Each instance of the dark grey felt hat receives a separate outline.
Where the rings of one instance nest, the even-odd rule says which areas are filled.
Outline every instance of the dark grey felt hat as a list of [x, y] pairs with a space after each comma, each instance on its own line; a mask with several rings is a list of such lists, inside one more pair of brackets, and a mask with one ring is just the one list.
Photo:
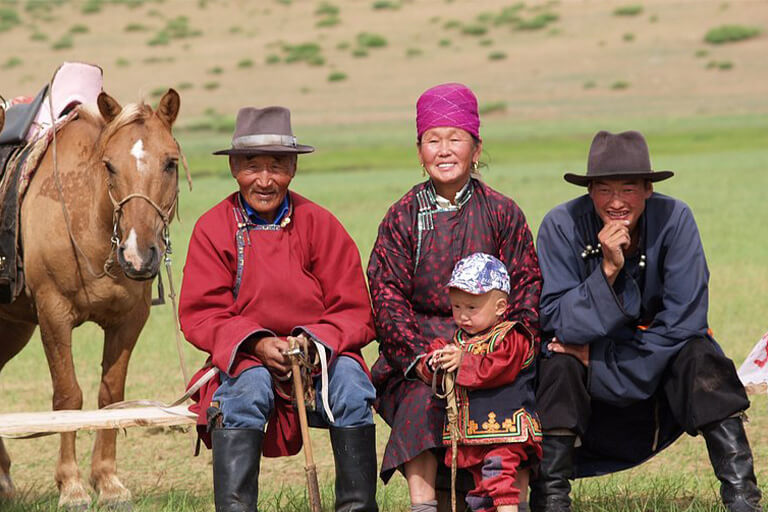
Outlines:
[[241, 108], [238, 112], [231, 148], [217, 151], [212, 154], [217, 155], [224, 155], [279, 154], [294, 153], [298, 154], [314, 152], [315, 147], [299, 144], [291, 129], [290, 112], [286, 107], [272, 106], [261, 109], [250, 107]]
[[579, 175], [571, 173], [566, 173], [563, 178], [570, 183], [585, 186], [595, 179], [643, 179], [656, 182], [670, 178], [675, 174], [671, 171], [652, 171], [647, 143], [642, 135], [636, 131], [628, 131], [616, 134], [605, 131], [599, 131], [595, 136], [590, 147], [588, 161], [588, 167], [586, 175]]

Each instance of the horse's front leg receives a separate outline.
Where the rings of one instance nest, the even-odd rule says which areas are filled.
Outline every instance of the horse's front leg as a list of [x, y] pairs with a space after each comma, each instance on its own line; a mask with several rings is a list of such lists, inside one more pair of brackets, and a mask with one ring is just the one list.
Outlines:
[[[37, 292], [36, 298], [41, 336], [53, 384], [53, 410], [78, 410], [82, 408], [83, 399], [81, 390], [76, 378], [71, 348], [73, 323], [71, 311], [71, 304], [62, 297], [52, 294], [48, 295]], [[55, 473], [55, 479], [60, 492], [59, 507], [87, 510], [91, 500], [78, 468], [76, 456], [76, 432], [61, 433], [60, 453]]]
[[[142, 304], [123, 317], [120, 324], [105, 327], [105, 338], [102, 362], [102, 378], [98, 398], [99, 408], [124, 400], [125, 383], [129, 359], [138, 337], [147, 319], [149, 312], [149, 305]], [[101, 430], [97, 432], [93, 452], [90, 482], [99, 494], [98, 504], [112, 506], [127, 504], [131, 502], [131, 493], [119, 480], [116, 471], [116, 430]]]
[[2, 439], [0, 439], [0, 501], [13, 497], [15, 490], [13, 483], [10, 476], [10, 467], [11, 463], [10, 458], [6, 450]]

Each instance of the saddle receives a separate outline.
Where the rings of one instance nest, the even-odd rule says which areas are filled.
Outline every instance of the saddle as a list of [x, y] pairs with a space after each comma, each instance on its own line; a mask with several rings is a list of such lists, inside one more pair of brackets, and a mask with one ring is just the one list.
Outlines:
[[19, 227], [19, 218], [21, 202], [29, 181], [45, 153], [52, 133], [50, 128], [55, 125], [57, 130], [73, 118], [69, 115], [78, 104], [95, 104], [102, 87], [102, 70], [98, 66], [77, 62], [65, 62], [56, 71], [50, 84], [44, 86], [31, 102], [14, 105], [7, 109], [5, 125], [0, 133], [0, 303], [12, 303], [24, 288], [21, 241]]

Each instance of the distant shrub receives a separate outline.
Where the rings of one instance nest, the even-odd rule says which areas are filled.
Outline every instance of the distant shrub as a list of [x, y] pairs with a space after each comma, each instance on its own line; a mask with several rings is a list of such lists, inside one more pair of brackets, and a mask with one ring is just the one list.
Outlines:
[[458, 20], [448, 20], [443, 24], [443, 28], [446, 29], [452, 29], [461, 27], [461, 22]]
[[723, 25], [709, 30], [705, 36], [704, 40], [708, 43], [713, 44], [722, 44], [740, 41], [756, 37], [761, 34], [761, 29], [757, 27], [751, 27], [740, 25]]
[[102, 0], [87, 0], [83, 5], [81, 9], [81, 13], [86, 14], [92, 14], [97, 13], [101, 11], [102, 4]]
[[242, 27], [238, 26], [231, 26], [228, 30], [229, 33], [232, 34], [237, 34], [242, 33]]
[[6, 23], [17, 24], [21, 22], [20, 18], [16, 10], [11, 8], [4, 7], [0, 9], [0, 23]]
[[9, 57], [2, 65], [2, 69], [11, 69], [15, 67], [19, 66], [24, 62], [19, 57]]
[[330, 73], [327, 79], [330, 82], [335, 82], [342, 81], [347, 79], [347, 74], [343, 72], [337, 71], [333, 71], [335, 72]]
[[422, 55], [423, 53], [421, 49], [411, 47], [406, 49], [405, 55], [410, 58]]
[[507, 107], [507, 103], [503, 101], [499, 101], [480, 105], [477, 112], [481, 115], [486, 115], [496, 113], [501, 113], [506, 111]]
[[527, 20], [520, 20], [516, 27], [519, 30], [537, 30], [545, 28], [549, 24], [560, 19], [558, 14], [547, 12], [538, 15], [531, 19]]
[[632, 33], [625, 33], [623, 36], [623, 40], [626, 42], [630, 42], [634, 41], [635, 37], [636, 36]]
[[503, 8], [493, 21], [495, 25], [512, 24], [516, 24], [520, 21], [519, 12], [524, 6], [524, 3], [517, 3], [517, 4]]
[[15, 9], [2, 7], [0, 10], [0, 33], [11, 29], [15, 26], [21, 23], [20, 17], [19, 16]]
[[701, 58], [705, 57], [709, 55], [709, 51], [704, 49], [700, 49], [696, 51], [694, 55], [697, 58]]
[[441, 18], [439, 17], [441, 16], [434, 16], [429, 19], [429, 23], [434, 24], [439, 22]]
[[396, 2], [387, 0], [376, 0], [372, 5], [373, 10], [398, 10], [401, 6], [400, 2]]
[[156, 88], [151, 91], [150, 92], [150, 97], [154, 98], [158, 98], [162, 96], [167, 90], [167, 88], [161, 87], [157, 88]]
[[356, 39], [359, 46], [365, 48], [375, 48], [386, 47], [388, 43], [387, 42], [386, 38], [378, 34], [365, 32], [363, 32], [358, 34]]
[[592, 80], [591, 80], [584, 82], [583, 87], [585, 89], [592, 89], [596, 87], [596, 82]]
[[160, 31], [146, 43], [150, 46], [157, 46], [166, 45], [170, 44], [170, 38], [169, 34], [165, 31]]
[[730, 61], [710, 61], [707, 65], [707, 69], [714, 69], [716, 68], [720, 70], [729, 70], [733, 68], [733, 63]]
[[208, 72], [209, 74], [218, 75], [222, 74], [223, 72], [223, 68], [219, 66], [216, 66], [216, 67], [209, 69]]
[[143, 59], [143, 63], [147, 64], [170, 63], [175, 61], [175, 58], [170, 56], [163, 57], [161, 56], [154, 56]]
[[461, 29], [461, 32], [466, 35], [479, 36], [485, 35], [487, 32], [486, 26], [478, 23], [473, 24], [463, 25]]
[[131, 23], [127, 25], [122, 29], [126, 32], [145, 32], [149, 30], [149, 27], [139, 23]]
[[60, 6], [63, 2], [63, 0], [49, 0], [47, 1], [28, 1], [24, 7], [26, 12], [33, 13], [47, 13], [51, 11], [54, 6]]
[[452, 43], [450, 39], [441, 39], [438, 41], [438, 45], [441, 47], [446, 47], [451, 46]]
[[322, 16], [337, 16], [340, 11], [339, 7], [332, 4], [326, 2], [322, 2], [315, 11], [315, 15]]
[[641, 4], [632, 4], [618, 7], [612, 12], [616, 16], [636, 16], [642, 13], [644, 8]]
[[654, 14], [649, 17], [649, 22], [652, 23], [656, 23], [658, 20], [658, 15]]
[[193, 29], [189, 26], [189, 19], [185, 16], [178, 16], [168, 21], [164, 30], [168, 33], [169, 37], [173, 39], [180, 39], [200, 36], [203, 32], [201, 30]]
[[478, 23], [484, 24], [488, 24], [494, 21], [495, 17], [495, 16], [493, 12], [486, 11], [478, 14], [475, 18]]
[[292, 1], [293, 0], [276, 0], [277, 3], [284, 5], [291, 5]]
[[[238, 68], [248, 68], [252, 67], [254, 63], [252, 59], [248, 58], [247, 59], [243, 59], [238, 62], [237, 65]], [[279, 62], [279, 58], [278, 56], [278, 60]]]
[[115, 63], [117, 67], [127, 67], [130, 65], [130, 61], [124, 58], [117, 58]]
[[350, 45], [351, 44], [347, 41], [342, 41], [337, 44], [336, 47], [337, 50], [345, 50], [349, 49]]
[[269, 54], [266, 58], [265, 60], [266, 64], [271, 65], [281, 62], [281, 58], [278, 55], [274, 54]]
[[89, 32], [89, 28], [85, 25], [81, 24], [76, 24], [69, 28], [69, 33], [74, 34], [82, 34], [87, 33]]
[[318, 44], [312, 42], [293, 45], [284, 44], [282, 48], [285, 54], [283, 61], [289, 63], [298, 62], [302, 61], [314, 66], [322, 65], [325, 63], [325, 59], [321, 56], [321, 48]]
[[353, 57], [361, 58], [366, 57], [370, 54], [369, 53], [367, 49], [358, 47], [358, 48], [353, 49], [351, 53]]
[[316, 22], [315, 26], [319, 28], [325, 28], [335, 26], [341, 22], [340, 18], [336, 16], [331, 16], [333, 17], [328, 17], [321, 19]]
[[217, 89], [221, 85], [217, 82], [213, 81], [214, 82], [208, 82], [203, 85], [204, 89], [209, 90], [213, 90]]
[[630, 84], [628, 82], [619, 80], [620, 81], [616, 81], [611, 85], [611, 89], [616, 90], [623, 90], [629, 88]]
[[190, 82], [182, 82], [178, 84], [177, 88], [180, 90], [188, 90], [193, 88], [193, 84]]
[[65, 34], [58, 40], [52, 44], [52, 49], [56, 50], [69, 49], [73, 47], [74, 43], [73, 38], [71, 34]]
[[503, 60], [507, 58], [507, 54], [505, 52], [501, 51], [495, 51], [497, 52], [492, 52], [488, 55], [488, 59], [493, 61], [498, 60]]
[[30, 36], [30, 40], [33, 41], [46, 41], [48, 40], [48, 36], [44, 33], [43, 32], [35, 31]]

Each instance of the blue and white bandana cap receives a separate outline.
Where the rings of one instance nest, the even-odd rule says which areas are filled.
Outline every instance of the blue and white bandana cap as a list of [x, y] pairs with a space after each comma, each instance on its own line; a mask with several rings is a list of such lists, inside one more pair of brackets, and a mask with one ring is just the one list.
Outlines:
[[486, 293], [494, 289], [510, 293], [510, 282], [509, 275], [505, 266], [499, 259], [489, 254], [477, 252], [466, 257], [457, 262], [452, 272], [451, 278], [446, 286], [450, 288], [457, 288], [471, 294], [478, 295]]

